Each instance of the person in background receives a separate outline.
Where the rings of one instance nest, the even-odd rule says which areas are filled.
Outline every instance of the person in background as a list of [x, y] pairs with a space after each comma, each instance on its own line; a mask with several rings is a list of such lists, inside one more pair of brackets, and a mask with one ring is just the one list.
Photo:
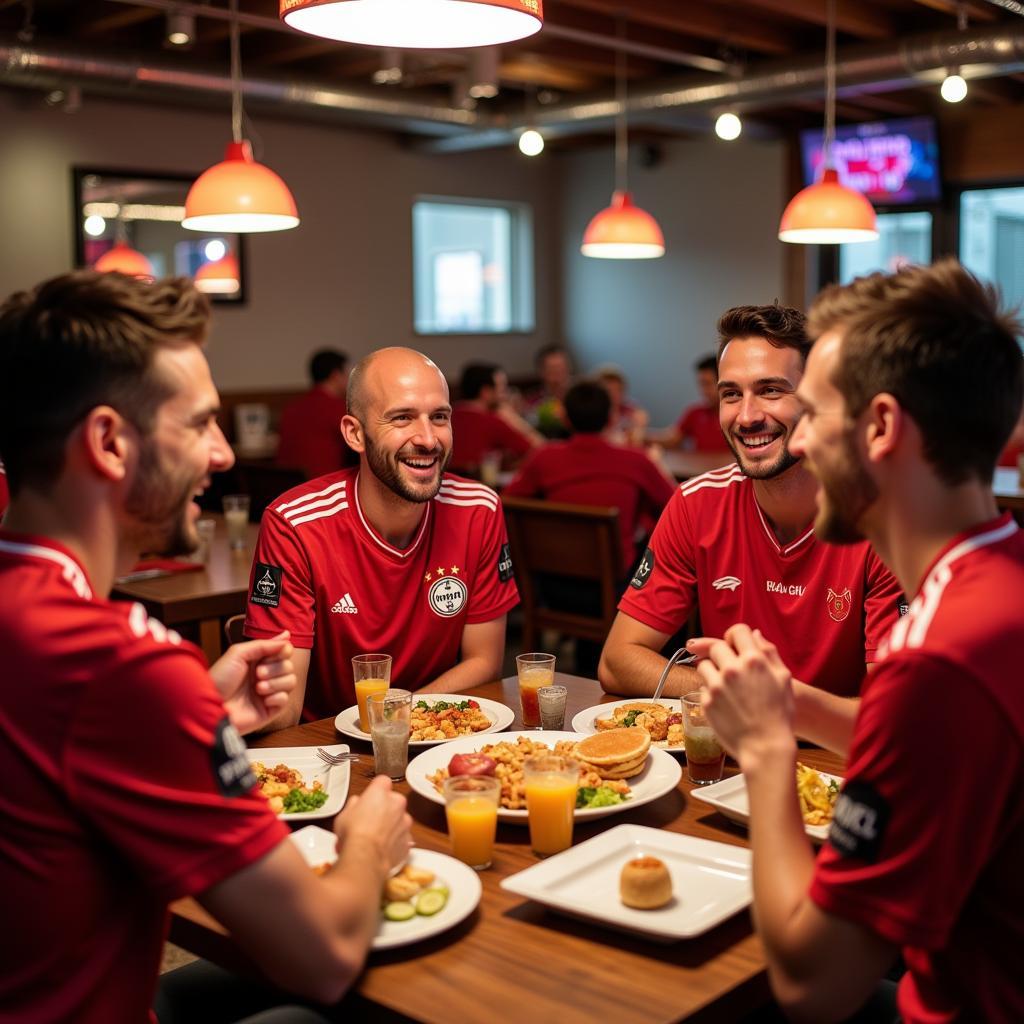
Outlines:
[[702, 396], [701, 400], [685, 409], [676, 424], [660, 434], [650, 438], [671, 449], [679, 447], [698, 452], [726, 452], [730, 450], [719, 420], [718, 361], [716, 355], [706, 355], [695, 364], [695, 373], [698, 390]]
[[348, 355], [332, 348], [315, 352], [309, 363], [309, 373], [312, 383], [310, 390], [286, 406], [282, 413], [279, 428], [280, 439], [276, 462], [279, 467], [300, 469], [311, 479], [356, 463], [356, 457], [342, 439], [340, 423], [346, 412], [345, 398], [348, 376]]
[[617, 444], [623, 444], [638, 447], [643, 445], [645, 434], [650, 419], [647, 412], [626, 399], [627, 381], [624, 372], [618, 367], [612, 364], [605, 364], [594, 372], [594, 379], [606, 389], [611, 401], [611, 410], [607, 435], [609, 440]]
[[[208, 299], [186, 278], [152, 281], [80, 270], [11, 297], [0, 309], [0, 443], [10, 480], [11, 500], [0, 534], [0, 771], [5, 782], [0, 798], [0, 900], [8, 936], [0, 979], [0, 1005], [9, 1020], [97, 1023], [147, 1020], [156, 989], [169, 901], [193, 895], [228, 931], [269, 981], [316, 1001], [335, 1002], [359, 974], [379, 920], [379, 895], [390, 867], [406, 858], [411, 842], [404, 798], [379, 778], [338, 816], [339, 862], [321, 879], [312, 873], [257, 787], [240, 733], [265, 727], [296, 683], [288, 634], [236, 645], [208, 670], [201, 652], [134, 604], [107, 599], [113, 580], [145, 551], [177, 554], [196, 547], [197, 496], [235, 459], [217, 423], [219, 401], [202, 348], [210, 317]], [[237, 1021], [254, 1002], [255, 988], [200, 961], [165, 976], [178, 998], [160, 1001], [160, 1020]], [[291, 1005], [259, 1016], [262, 1023], [324, 1020], [309, 1009]], [[236, 993], [222, 1016], [213, 1010], [212, 989]], [[264, 1005], [295, 1000], [258, 987]]]
[[[865, 670], [904, 604], [898, 583], [866, 542], [847, 548], [826, 547], [813, 537], [816, 482], [800, 459], [787, 446], [802, 412], [795, 396], [810, 345], [801, 311], [773, 305], [739, 307], [726, 311], [718, 322], [720, 421], [736, 462], [685, 481], [677, 490], [658, 522], [647, 550], [624, 595], [602, 655], [598, 678], [608, 692], [631, 696], [651, 695], [665, 665], [662, 648], [685, 624], [696, 606], [704, 634], [718, 638], [737, 621], [750, 621], [776, 642], [799, 677], [815, 687], [850, 698], [857, 694]], [[695, 669], [678, 665], [669, 677], [666, 692], [674, 695], [695, 689]]]
[[[453, 449], [452, 464], [454, 471], [482, 479], [482, 469], [487, 463], [488, 457], [496, 457], [499, 464], [517, 462], [533, 447], [543, 443], [543, 437], [529, 426], [511, 407], [508, 397], [508, 385], [506, 373], [494, 363], [471, 363], [463, 368], [459, 386], [460, 400], [455, 403], [452, 410]], [[484, 480], [490, 485], [495, 480]]]
[[1020, 461], [1024, 453], [1024, 408], [1021, 413], [1007, 442], [998, 460], [997, 465], [1003, 467], [1020, 468]]
[[406, 348], [384, 348], [364, 357], [352, 372], [348, 388], [348, 411], [342, 424], [347, 442], [360, 456], [360, 467], [322, 477], [284, 493], [264, 513], [255, 554], [245, 633], [262, 638], [287, 628], [297, 649], [293, 657], [298, 681], [289, 706], [273, 724], [292, 725], [303, 711], [319, 719], [356, 703], [351, 658], [358, 653], [381, 652], [393, 655], [391, 684], [411, 690], [457, 693], [500, 677], [507, 613], [518, 601], [500, 501], [489, 487], [445, 472], [452, 452], [451, 411], [447, 383], [435, 364], [422, 354]]
[[570, 430], [563, 404], [565, 395], [572, 382], [572, 363], [570, 355], [563, 345], [549, 344], [539, 349], [535, 357], [535, 367], [540, 380], [540, 389], [526, 401], [526, 418], [545, 438], [558, 439], [568, 437]]
[[[797, 754], [791, 678], [784, 656], [757, 631], [738, 624], [710, 648], [699, 670], [707, 717], [745, 776], [750, 801], [755, 923], [763, 943], [774, 996], [794, 1020], [846, 1021], [867, 1002], [876, 1021], [976, 1021], [1003, 1024], [1024, 1020], [1021, 951], [1024, 947], [1024, 799], [1024, 689], [1020, 684], [1020, 650], [1024, 627], [1024, 534], [1007, 513], [999, 514], [992, 490], [993, 467], [1019, 413], [1024, 392], [1020, 322], [999, 309], [998, 294], [951, 260], [890, 275], [876, 274], [824, 290], [810, 309], [810, 330], [817, 338], [797, 393], [804, 412], [790, 443], [817, 479], [815, 533], [836, 546], [871, 541], [913, 599], [908, 614], [892, 631], [864, 685], [850, 741], [838, 748], [848, 763], [827, 841], [817, 857], [806, 836], [793, 782]], [[883, 979], [901, 949], [906, 968], [895, 993]]]

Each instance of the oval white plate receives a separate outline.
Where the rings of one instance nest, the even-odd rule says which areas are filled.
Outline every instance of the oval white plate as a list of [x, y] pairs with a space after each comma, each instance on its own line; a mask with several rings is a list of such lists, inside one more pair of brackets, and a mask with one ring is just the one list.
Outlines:
[[[480, 902], [482, 887], [477, 872], [450, 856], [425, 849], [412, 848], [407, 862], [415, 867], [431, 871], [436, 875], [435, 885], [446, 885], [450, 891], [448, 901], [437, 914], [430, 916], [418, 915], [407, 921], [400, 922], [390, 921], [381, 916], [377, 933], [371, 945], [373, 950], [382, 950], [407, 945], [439, 934], [456, 925], [469, 916]], [[310, 867], [337, 861], [336, 840], [334, 833], [315, 826], [309, 826], [292, 833], [291, 838]]]
[[[420, 754], [409, 763], [405, 777], [413, 790], [443, 807], [444, 800], [427, 777], [448, 764], [454, 754], [476, 752], [489, 743], [506, 741], [514, 743], [520, 735], [552, 747], [560, 740], [578, 741], [579, 734], [573, 732], [532, 730], [524, 732], [509, 732], [496, 737], [469, 736], [450, 741], [444, 748], [428, 750]], [[628, 781], [631, 791], [631, 798], [620, 804], [606, 807], [578, 809], [575, 813], [576, 820], [594, 819], [629, 810], [655, 800], [674, 789], [681, 779], [681, 767], [676, 759], [662, 751], [652, 747], [644, 771]], [[499, 820], [508, 823], [524, 825], [528, 823], [527, 810], [498, 809]]]
[[[319, 809], [305, 812], [279, 813], [278, 817], [285, 821], [308, 821], [333, 816], [341, 811], [347, 798], [350, 780], [350, 766], [348, 762], [337, 765], [328, 765], [316, 755], [314, 746], [271, 748], [248, 748], [247, 753], [250, 762], [259, 761], [270, 767], [282, 763], [300, 772], [307, 786], [319, 779], [327, 793], [328, 799]], [[348, 744], [323, 745], [325, 752], [332, 754], [349, 753]]]
[[[614, 708], [627, 704], [640, 703], [644, 702], [644, 697], [605, 703], [587, 708], [577, 713], [571, 721], [571, 727], [577, 733], [587, 735], [598, 732], [595, 722], [597, 718], [611, 717]], [[683, 744], [669, 747], [664, 741], [652, 741], [652, 747], [678, 755], [685, 755], [685, 750]], [[673, 712], [679, 712], [680, 706], [678, 699], [660, 699], [657, 703]]]
[[[471, 735], [478, 736], [498, 732], [505, 729], [514, 721], [515, 713], [512, 709], [496, 701], [483, 698], [456, 694], [425, 694], [420, 697], [413, 693], [414, 703], [421, 698], [430, 702], [437, 700], [454, 702], [466, 700], [476, 700], [481, 710], [491, 720], [491, 724], [487, 729]], [[367, 742], [371, 740], [370, 735], [362, 730], [359, 725], [358, 706], [352, 706], [336, 715], [335, 724], [337, 731], [347, 736]], [[428, 747], [453, 742], [453, 740], [428, 740], [410, 741], [410, 747]], [[460, 736], [454, 739], [473, 738]]]

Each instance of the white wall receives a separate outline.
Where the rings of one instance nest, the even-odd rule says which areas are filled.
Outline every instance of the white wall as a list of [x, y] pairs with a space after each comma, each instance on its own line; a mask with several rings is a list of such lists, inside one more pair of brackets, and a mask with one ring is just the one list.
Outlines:
[[[251, 237], [248, 247], [249, 301], [245, 307], [217, 306], [209, 358], [221, 389], [271, 388], [303, 385], [307, 355], [317, 348], [334, 344], [357, 356], [385, 344], [410, 344], [430, 354], [449, 375], [473, 358], [502, 362], [511, 373], [530, 371], [535, 348], [560, 337], [559, 177], [552, 161], [530, 161], [513, 148], [469, 155], [429, 156], [415, 154], [384, 133], [359, 132], [261, 115], [255, 117], [264, 161], [288, 181], [303, 220], [295, 231]], [[0, 91], [0, 297], [70, 269], [73, 256], [71, 169], [74, 165], [119, 169], [197, 173], [221, 158], [231, 130], [228, 111], [181, 109], [86, 97], [78, 114], [43, 108], [38, 92]], [[525, 201], [532, 204], [536, 229], [536, 333], [506, 337], [418, 338], [412, 331], [411, 202], [418, 192]]]
[[666, 256], [656, 260], [622, 261], [584, 258], [578, 250], [588, 219], [609, 203], [613, 184], [613, 156], [611, 148], [570, 154], [563, 158], [562, 238], [565, 337], [583, 372], [603, 362], [616, 362], [628, 372], [632, 396], [652, 413], [652, 422], [658, 426], [674, 421], [683, 407], [697, 399], [691, 364], [702, 354], [716, 349], [715, 323], [722, 312], [733, 305], [770, 303], [783, 294], [782, 244], [776, 238], [783, 202], [785, 151], [782, 142], [739, 140], [729, 144], [711, 138], [662, 144], [662, 163], [645, 170], [634, 157], [628, 171], [634, 202], [656, 217], [666, 237]]

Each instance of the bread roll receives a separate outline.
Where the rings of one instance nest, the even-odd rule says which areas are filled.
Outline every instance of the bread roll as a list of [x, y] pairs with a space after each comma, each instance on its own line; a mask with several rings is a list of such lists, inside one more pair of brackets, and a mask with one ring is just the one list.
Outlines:
[[637, 909], [654, 909], [663, 906], [671, 900], [673, 895], [671, 877], [666, 865], [659, 859], [651, 856], [646, 856], [632, 859], [623, 867], [620, 878], [620, 898], [625, 905]]

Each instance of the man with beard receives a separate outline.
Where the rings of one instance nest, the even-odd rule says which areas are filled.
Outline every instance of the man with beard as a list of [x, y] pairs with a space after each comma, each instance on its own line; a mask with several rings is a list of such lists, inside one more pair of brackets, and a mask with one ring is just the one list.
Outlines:
[[[813, 529], [815, 480], [787, 445], [802, 411], [795, 396], [809, 348], [804, 316], [798, 311], [776, 305], [728, 309], [719, 322], [719, 421], [737, 463], [683, 482], [662, 514], [648, 548], [619, 605], [619, 612], [603, 650], [598, 676], [607, 692], [631, 696], [651, 695], [666, 662], [660, 651], [697, 607], [705, 636], [720, 637], [736, 622], [750, 621], [777, 644], [796, 674], [809, 685], [799, 690], [814, 710], [821, 690], [845, 697], [856, 696], [867, 665], [874, 661], [877, 647], [898, 616], [901, 597], [897, 583], [866, 542], [843, 550], [817, 543]], [[696, 688], [695, 669], [677, 666], [668, 680], [666, 694], [681, 694]]]
[[392, 655], [391, 685], [441, 693], [459, 692], [499, 677], [503, 658], [506, 614], [518, 601], [501, 507], [496, 494], [486, 486], [445, 472], [452, 450], [451, 411], [447, 383], [437, 367], [423, 355], [407, 348], [386, 348], [369, 354], [353, 369], [348, 386], [348, 412], [341, 422], [346, 442], [360, 457], [359, 467], [324, 476], [282, 494], [265, 512], [255, 553], [246, 630], [248, 636], [269, 637], [287, 628], [297, 649], [293, 657], [299, 682], [276, 725], [293, 724], [303, 711], [318, 719], [356, 703], [351, 658], [358, 653], [380, 652]]
[[[199, 509], [193, 500], [234, 458], [217, 424], [218, 398], [201, 347], [209, 322], [209, 302], [187, 278], [150, 282], [81, 270], [11, 297], [0, 309], [0, 442], [11, 487], [11, 503], [0, 531], [0, 775], [4, 780], [0, 837], [0, 889], [8, 941], [0, 974], [0, 1005], [11, 1020], [144, 1021], [153, 1002], [170, 900], [193, 895], [225, 926], [271, 981], [315, 999], [336, 1000], [359, 973], [378, 923], [379, 893], [390, 866], [404, 859], [411, 843], [404, 799], [379, 779], [338, 817], [339, 862], [323, 879], [313, 875], [259, 792], [239, 732], [264, 727], [295, 684], [287, 633], [234, 647], [208, 671], [201, 652], [133, 604], [107, 600], [113, 580], [147, 550], [175, 554], [196, 547]], [[233, 980], [200, 963], [181, 970], [226, 984]], [[300, 1009], [283, 1011], [289, 1021], [311, 1019]], [[205, 1002], [203, 1020], [239, 1019], [216, 1016]]]
[[816, 859], [804, 831], [793, 783], [796, 753], [790, 673], [779, 651], [756, 630], [739, 624], [711, 646], [699, 670], [709, 720], [745, 775], [750, 798], [755, 920], [764, 943], [774, 994], [794, 1018], [818, 1021], [845, 1020], [870, 997], [901, 947], [907, 969], [898, 986], [898, 1012], [902, 1021], [1024, 1021], [1020, 958], [1024, 943], [1024, 904], [1020, 876], [1024, 855], [1024, 689], [1020, 684], [1020, 645], [1024, 630], [1024, 536], [1008, 513], [999, 515], [991, 487], [995, 462], [1013, 427], [1024, 393], [1019, 321], [999, 310], [997, 294], [951, 260], [890, 275], [877, 274], [823, 292], [810, 311], [811, 331], [818, 337], [797, 395], [806, 411], [790, 443], [819, 481], [815, 527], [819, 538], [844, 546], [868, 537], [913, 599], [906, 617], [897, 622], [864, 684], [828, 843]]

